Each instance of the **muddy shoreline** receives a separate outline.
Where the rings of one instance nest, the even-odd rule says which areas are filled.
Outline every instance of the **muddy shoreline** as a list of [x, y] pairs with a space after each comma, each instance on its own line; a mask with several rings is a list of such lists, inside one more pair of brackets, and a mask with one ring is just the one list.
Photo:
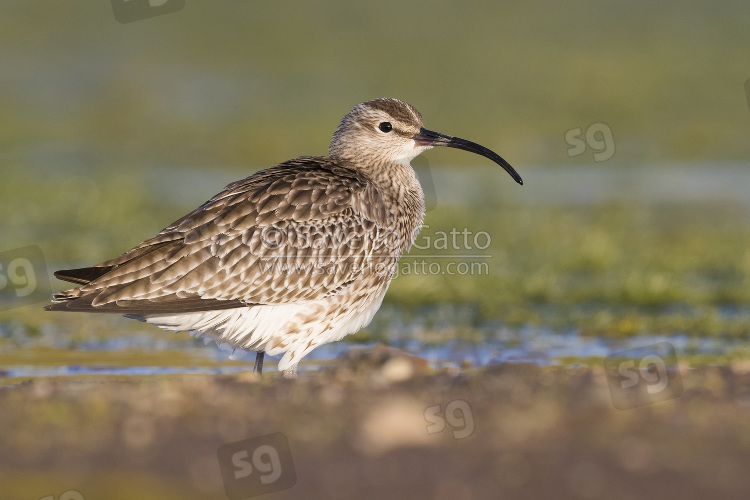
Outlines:
[[[244, 464], [221, 458], [218, 453], [269, 441], [280, 453], [280, 462], [261, 456], [253, 472], [274, 466], [282, 472], [270, 486], [234, 483], [235, 493], [272, 498], [474, 498], [735, 498], [750, 490], [750, 372], [745, 365], [680, 369], [684, 389], [679, 397], [622, 411], [614, 407], [603, 366], [572, 369], [513, 363], [464, 373], [431, 372], [412, 358], [378, 356], [374, 359], [342, 359], [320, 371], [289, 382], [276, 375], [174, 375], [100, 379], [38, 379], [0, 388], [0, 472], [5, 498], [40, 498], [75, 491], [83, 498], [200, 499], [243, 498], [228, 496], [221, 470]], [[271, 442], [280, 434], [286, 442]]]

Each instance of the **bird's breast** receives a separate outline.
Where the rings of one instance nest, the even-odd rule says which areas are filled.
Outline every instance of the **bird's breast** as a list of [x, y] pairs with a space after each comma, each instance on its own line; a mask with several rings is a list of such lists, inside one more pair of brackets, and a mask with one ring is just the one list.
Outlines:
[[408, 251], [413, 244], [422, 226], [425, 213], [424, 193], [412, 169], [409, 166], [410, 175], [405, 176], [402, 182], [398, 184], [397, 193], [397, 201], [396, 205], [397, 209], [396, 218], [399, 234], [403, 243], [403, 250]]

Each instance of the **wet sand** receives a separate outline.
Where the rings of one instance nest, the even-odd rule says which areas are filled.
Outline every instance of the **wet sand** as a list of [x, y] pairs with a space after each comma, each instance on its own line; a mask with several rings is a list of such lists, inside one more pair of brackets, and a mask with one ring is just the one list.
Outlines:
[[[129, 377], [41, 378], [29, 381], [7, 380], [0, 390], [0, 499], [110, 499], [223, 499], [264, 494], [263, 498], [393, 498], [464, 499], [504, 498], [741, 498], [750, 492], [750, 369], [743, 361], [728, 367], [680, 368], [683, 390], [677, 398], [628, 409], [615, 409], [604, 367], [569, 368], [508, 364], [459, 373], [429, 371], [423, 361], [377, 350], [353, 353], [314, 373], [287, 381], [274, 374], [133, 376]], [[227, 492], [221, 469], [230, 483]]]

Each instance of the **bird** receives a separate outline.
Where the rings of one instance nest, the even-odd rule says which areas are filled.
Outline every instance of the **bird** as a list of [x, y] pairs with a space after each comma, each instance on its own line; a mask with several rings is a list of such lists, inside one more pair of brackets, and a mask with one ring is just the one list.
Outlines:
[[401, 256], [411, 248], [422, 225], [425, 213], [424, 193], [410, 163], [418, 154], [437, 146], [456, 148], [479, 154], [501, 166], [520, 185], [523, 179], [509, 163], [490, 149], [470, 141], [425, 129], [421, 113], [410, 104], [394, 98], [379, 98], [358, 104], [343, 118], [333, 134], [327, 156], [302, 156], [260, 171], [226, 186], [222, 191], [157, 234], [119, 256], [89, 267], [55, 271], [56, 278], [78, 285], [55, 294], [46, 311], [116, 313], [175, 332], [187, 332], [230, 347], [257, 353], [253, 371], [262, 374], [264, 355], [283, 355], [277, 366], [283, 377], [296, 378], [298, 362], [317, 346], [340, 340], [368, 325], [380, 307]]

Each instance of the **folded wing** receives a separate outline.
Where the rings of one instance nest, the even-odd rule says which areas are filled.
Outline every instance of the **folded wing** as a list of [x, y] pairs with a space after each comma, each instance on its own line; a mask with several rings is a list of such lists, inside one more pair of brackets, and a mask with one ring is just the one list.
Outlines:
[[303, 157], [260, 172], [226, 187], [223, 191], [152, 238], [120, 256], [88, 268], [56, 272], [56, 277], [82, 285], [55, 295], [55, 302], [47, 310], [58, 310], [141, 314], [197, 311], [238, 307], [251, 304], [276, 304], [308, 301], [339, 293], [364, 273], [383, 273], [382, 279], [388, 279], [397, 259], [397, 235], [389, 232], [395, 215], [385, 211], [381, 193], [366, 177], [327, 158]]

